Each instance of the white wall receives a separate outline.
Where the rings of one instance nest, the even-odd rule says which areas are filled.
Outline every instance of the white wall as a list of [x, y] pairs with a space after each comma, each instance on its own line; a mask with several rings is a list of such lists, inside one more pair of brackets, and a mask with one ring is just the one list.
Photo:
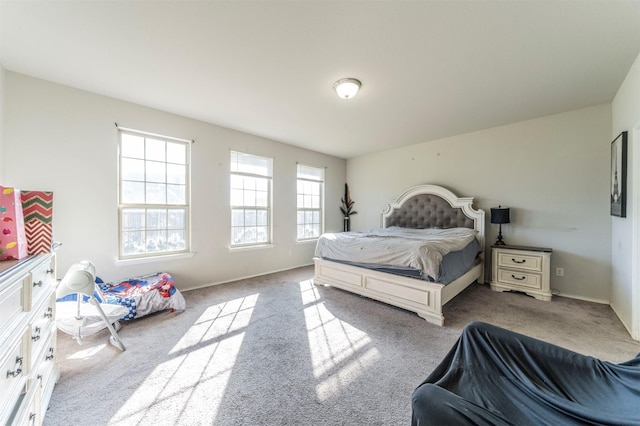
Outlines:
[[[54, 192], [54, 238], [64, 244], [59, 251], [59, 276], [72, 264], [85, 258], [95, 263], [98, 275], [106, 281], [162, 270], [172, 273], [179, 288], [185, 289], [310, 264], [315, 246], [312, 242], [296, 244], [296, 162], [318, 167], [326, 167], [327, 230], [341, 230], [342, 220], [338, 207], [346, 175], [346, 161], [244, 133], [52, 83], [7, 71], [6, 80], [5, 184], [22, 189], [50, 190]], [[192, 247], [196, 254], [188, 259], [121, 266], [113, 264], [117, 254], [117, 134], [114, 122], [122, 126], [197, 141], [192, 146]], [[229, 252], [230, 229], [229, 194], [229, 153], [231, 149], [274, 158], [273, 221], [273, 247], [235, 252]]]
[[626, 218], [612, 217], [611, 222], [612, 246], [611, 255], [613, 267], [612, 276], [611, 306], [635, 339], [640, 339], [640, 272], [637, 264], [640, 253], [640, 220], [637, 216], [639, 197], [635, 189], [640, 182], [639, 171], [637, 167], [640, 162], [640, 153], [638, 146], [640, 139], [640, 56], [638, 56], [625, 79], [612, 103], [612, 129], [611, 140], [622, 131], [628, 131], [628, 165], [627, 192], [628, 198]]
[[609, 301], [611, 269], [611, 251], [609, 201], [609, 180], [611, 121], [611, 106], [607, 104], [476, 132], [355, 158], [347, 161], [347, 178], [358, 214], [351, 219], [354, 230], [376, 227], [380, 221], [380, 211], [406, 189], [419, 184], [430, 183], [444, 186], [461, 196], [475, 196], [475, 207], [485, 209], [488, 246], [495, 241], [498, 226], [489, 224], [490, 208], [500, 205], [510, 207], [512, 224], [503, 225], [503, 235], [508, 244], [548, 247], [553, 249], [551, 266], [565, 268], [565, 277], [551, 276], [551, 286], [564, 295], [602, 302]]

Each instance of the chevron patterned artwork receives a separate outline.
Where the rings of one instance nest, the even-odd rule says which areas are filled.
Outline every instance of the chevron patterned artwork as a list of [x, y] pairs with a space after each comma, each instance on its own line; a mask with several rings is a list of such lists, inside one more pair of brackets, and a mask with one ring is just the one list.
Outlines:
[[21, 196], [28, 247], [28, 252], [30, 255], [51, 252], [52, 242], [52, 232], [53, 196], [53, 192], [37, 191], [28, 191], [22, 190]]

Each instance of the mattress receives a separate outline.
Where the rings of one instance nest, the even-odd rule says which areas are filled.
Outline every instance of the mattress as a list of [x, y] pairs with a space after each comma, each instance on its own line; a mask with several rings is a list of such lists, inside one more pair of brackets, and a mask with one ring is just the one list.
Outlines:
[[478, 254], [481, 250], [481, 243], [476, 239], [477, 231], [466, 228], [436, 229], [413, 229], [394, 227], [362, 232], [351, 232], [332, 234], [323, 234], [318, 241], [315, 256], [329, 260], [384, 272], [446, 284], [458, 278], [477, 262]]
[[478, 240], [472, 240], [464, 249], [457, 251], [451, 252], [444, 256], [440, 264], [440, 269], [439, 273], [435, 279], [424, 274], [421, 270], [409, 267], [405, 267], [389, 265], [382, 265], [358, 262], [353, 262], [330, 259], [325, 259], [332, 261], [387, 273], [444, 284], [448, 284], [454, 281], [465, 273], [473, 266], [479, 262], [478, 255], [481, 246]]

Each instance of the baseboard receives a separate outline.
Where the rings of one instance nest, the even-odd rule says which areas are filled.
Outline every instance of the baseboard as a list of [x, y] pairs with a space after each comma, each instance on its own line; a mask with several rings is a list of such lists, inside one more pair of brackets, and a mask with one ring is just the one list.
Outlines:
[[304, 264], [276, 270], [274, 270], [256, 274], [233, 278], [228, 280], [210, 283], [207, 283], [183, 289], [184, 288], [180, 288], [180, 291], [183, 292], [205, 288], [218, 285], [230, 283], [243, 280], [272, 274], [291, 270], [299, 268], [313, 265], [313, 263], [307, 263], [309, 264]]
[[557, 296], [569, 298], [579, 300], [595, 303], [602, 304], [610, 305], [610, 301], [608, 300], [596, 299], [575, 295], [560, 293], [555, 293], [554, 291], [553, 296]]
[[626, 324], [625, 321], [623, 321], [621, 317], [618, 313], [614, 305], [609, 305], [612, 307], [611, 308], [616, 315], [619, 320], [623, 325], [631, 337], [635, 340], [640, 340], [635, 336], [634, 336], [631, 328], [630, 325]]
[[580, 296], [573, 295], [560, 293], [555, 293], [554, 291], [553, 295], [556, 296], [565, 297], [594, 303], [603, 304], [609, 305], [616, 316], [620, 322], [634, 340], [640, 340], [634, 336], [629, 325], [624, 322], [618, 313], [613, 305], [611, 305], [610, 301], [606, 300], [588, 298]]

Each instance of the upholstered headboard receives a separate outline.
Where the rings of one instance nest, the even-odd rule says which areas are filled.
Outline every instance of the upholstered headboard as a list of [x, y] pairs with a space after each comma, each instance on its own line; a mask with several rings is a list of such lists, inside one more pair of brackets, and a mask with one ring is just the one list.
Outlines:
[[484, 245], [484, 211], [473, 209], [473, 197], [458, 197], [447, 189], [436, 185], [420, 185], [405, 191], [396, 201], [389, 204], [382, 214], [382, 227], [396, 226], [410, 228], [442, 228], [465, 227], [478, 230], [479, 241]]
[[431, 194], [418, 194], [404, 201], [400, 207], [393, 210], [386, 220], [386, 226], [396, 226], [408, 228], [446, 228], [461, 227], [474, 228], [474, 221], [465, 215], [461, 208], [454, 208], [444, 199], [437, 195]]

